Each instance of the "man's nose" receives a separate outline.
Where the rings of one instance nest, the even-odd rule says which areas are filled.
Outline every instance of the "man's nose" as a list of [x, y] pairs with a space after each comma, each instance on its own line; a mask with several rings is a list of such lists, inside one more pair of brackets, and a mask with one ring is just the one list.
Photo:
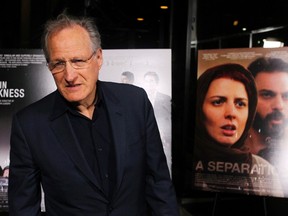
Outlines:
[[69, 62], [66, 62], [64, 74], [66, 81], [72, 81], [77, 77], [77, 73], [76, 69], [73, 68]]
[[278, 95], [278, 96], [274, 98], [272, 105], [272, 109], [275, 110], [275, 109], [280, 110], [282, 110], [284, 106], [284, 101], [281, 95]]

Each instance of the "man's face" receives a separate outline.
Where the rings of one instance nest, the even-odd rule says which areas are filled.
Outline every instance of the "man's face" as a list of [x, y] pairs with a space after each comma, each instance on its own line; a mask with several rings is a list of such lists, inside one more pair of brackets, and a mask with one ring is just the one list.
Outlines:
[[287, 126], [288, 110], [288, 73], [279, 71], [279, 72], [268, 73], [266, 72], [261, 72], [255, 77], [255, 81], [257, 86], [258, 96], [258, 101], [256, 117], [254, 123], [254, 128], [258, 130], [260, 129], [263, 134], [272, 138], [279, 138], [283, 136], [285, 132]]
[[157, 91], [157, 87], [158, 85], [156, 81], [154, 76], [148, 75], [147, 74], [144, 78], [144, 88], [148, 94], [153, 94]]
[[127, 84], [132, 84], [132, 83], [126, 75], [121, 75], [121, 82]]
[[[50, 62], [67, 62], [64, 70], [60, 72], [56, 73], [52, 73], [56, 84], [59, 91], [67, 101], [72, 102], [78, 104], [90, 104], [94, 101], [95, 97], [96, 89], [96, 84], [98, 77], [99, 72], [102, 62], [102, 50], [98, 49], [96, 53], [92, 56], [93, 52], [91, 42], [88, 34], [82, 27], [78, 26], [73, 27], [64, 29], [56, 33], [50, 37], [48, 43], [48, 47], [50, 55]], [[91, 57], [92, 58], [88, 61], [87, 67], [79, 69], [74, 69], [69, 61], [76, 62], [80, 60], [85, 60]]]

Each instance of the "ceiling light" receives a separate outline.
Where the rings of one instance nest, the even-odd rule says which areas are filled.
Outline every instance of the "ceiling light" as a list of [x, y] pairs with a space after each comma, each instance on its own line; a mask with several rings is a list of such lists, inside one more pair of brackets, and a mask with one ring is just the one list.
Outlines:
[[263, 39], [264, 45], [263, 43], [263, 48], [274, 48], [283, 47], [284, 45], [284, 43], [280, 41], [270, 40]]
[[161, 5], [160, 8], [164, 10], [169, 8], [167, 7], [169, 6], [164, 5]]

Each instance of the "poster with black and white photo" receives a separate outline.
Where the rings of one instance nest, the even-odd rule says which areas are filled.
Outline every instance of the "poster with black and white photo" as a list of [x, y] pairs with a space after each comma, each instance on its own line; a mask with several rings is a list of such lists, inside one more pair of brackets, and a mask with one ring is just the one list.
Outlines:
[[8, 203], [7, 196], [8, 184], [9, 168], [10, 132], [12, 119], [12, 115], [20, 109], [50, 93], [56, 88], [51, 75], [46, 66], [46, 61], [42, 52], [40, 49], [27, 50], [25, 49], [21, 50], [17, 49], [17, 50], [12, 49], [10, 50], [0, 50], [0, 166], [1, 170], [0, 185], [1, 192], [0, 201], [0, 211], [8, 211]]
[[198, 50], [198, 59], [196, 125], [193, 159], [193, 187], [200, 190], [218, 192], [223, 192], [276, 197], [288, 197], [288, 162], [287, 158], [288, 152], [288, 80], [288, 46], [279, 48], [254, 48]]
[[103, 56], [104, 60], [102, 68], [98, 77], [102, 80], [130, 84], [144, 88], [148, 95], [153, 107], [162, 140], [163, 146], [167, 161], [168, 166], [171, 174], [172, 158], [171, 150], [172, 140], [171, 133], [172, 135], [171, 108], [172, 97], [171, 99], [172, 89], [171, 91], [172, 84], [171, 80], [172, 74], [172, 68], [171, 49], [131, 49], [127, 50], [103, 50]]

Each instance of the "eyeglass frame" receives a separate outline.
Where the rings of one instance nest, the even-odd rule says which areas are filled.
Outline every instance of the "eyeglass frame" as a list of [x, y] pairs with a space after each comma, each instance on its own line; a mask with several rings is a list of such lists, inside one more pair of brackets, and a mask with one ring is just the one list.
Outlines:
[[[60, 73], [64, 71], [66, 67], [67, 62], [69, 62], [72, 67], [77, 70], [78, 69], [84, 69], [88, 67], [85, 67], [85, 66], [87, 62], [87, 66], [88, 66], [90, 62], [89, 62], [93, 57], [96, 53], [98, 51], [93, 51], [93, 52], [89, 58], [85, 59], [76, 58], [64, 61], [57, 61], [53, 63], [54, 62], [47, 62], [46, 64], [49, 69], [52, 73], [53, 74]], [[73, 64], [75, 64], [80, 63], [78, 62], [85, 63], [83, 68], [78, 66], [78, 67]], [[62, 67], [64, 68], [58, 71], [54, 72], [52, 71], [58, 66], [57, 65]], [[53, 65], [50, 65], [51, 64]]]

